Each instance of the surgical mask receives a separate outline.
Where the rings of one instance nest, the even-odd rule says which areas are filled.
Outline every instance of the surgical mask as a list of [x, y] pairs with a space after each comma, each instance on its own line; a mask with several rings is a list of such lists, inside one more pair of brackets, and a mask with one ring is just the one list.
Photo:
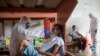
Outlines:
[[50, 35], [50, 38], [54, 38], [55, 36], [52, 32]]

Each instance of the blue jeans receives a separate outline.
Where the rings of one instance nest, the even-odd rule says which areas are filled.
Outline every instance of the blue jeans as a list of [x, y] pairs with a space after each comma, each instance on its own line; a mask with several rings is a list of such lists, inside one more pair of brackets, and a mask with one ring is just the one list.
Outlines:
[[33, 44], [31, 44], [25, 48], [24, 52], [24, 56], [42, 56], [42, 55], [38, 53], [38, 52], [35, 48]]

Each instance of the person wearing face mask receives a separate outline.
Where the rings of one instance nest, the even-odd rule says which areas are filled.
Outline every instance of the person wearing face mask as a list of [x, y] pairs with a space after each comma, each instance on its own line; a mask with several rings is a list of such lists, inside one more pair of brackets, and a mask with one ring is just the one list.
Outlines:
[[[61, 25], [57, 23], [58, 24], [55, 24], [52, 30], [52, 32], [51, 32], [49, 37], [44, 43], [40, 50], [40, 54], [41, 53], [49, 54], [48, 53], [51, 54], [48, 56], [58, 56], [56, 55], [61, 56], [65, 56], [65, 51], [64, 42], [62, 38], [62, 25]], [[45, 53], [46, 51], [47, 53]]]
[[35, 49], [34, 46], [34, 45], [29, 44], [27, 40], [23, 40], [22, 43], [23, 46], [27, 46], [28, 44], [28, 46], [24, 51], [24, 56], [40, 56], [44, 55], [49, 56], [65, 56], [65, 53], [64, 42], [62, 38], [62, 26], [59, 24], [55, 24], [53, 28], [52, 33], [50, 31], [50, 35], [49, 38], [47, 38], [43, 45], [39, 48]]
[[[22, 17], [21, 17], [20, 21], [13, 27], [11, 35], [10, 46], [9, 45], [10, 56], [40, 56], [44, 55], [49, 56], [55, 56], [58, 51], [58, 49], [62, 50], [60, 49], [64, 50], [64, 43], [60, 35], [61, 35], [61, 26], [60, 28], [59, 24], [54, 26], [54, 31], [53, 29], [54, 35], [56, 37], [53, 38], [52, 36], [51, 40], [53, 40], [47, 43], [44, 43], [42, 47], [43, 48], [36, 49], [34, 45], [32, 44], [31, 40], [39, 38], [33, 34], [32, 33], [32, 32], [28, 30], [30, 28], [31, 22], [30, 18], [29, 18], [25, 16], [24, 16]], [[47, 44], [50, 43], [53, 45], [49, 46], [49, 48], [47, 47], [45, 50], [45, 46], [48, 46]], [[54, 46], [55, 46], [53, 51], [52, 49], [51, 51], [47, 49], [49, 49], [51, 47]], [[62, 53], [60, 55], [62, 56], [64, 54], [62, 52], [64, 51], [62, 51], [58, 53]], [[39, 24], [36, 24], [32, 26], [36, 26]], [[33, 39], [31, 38], [29, 37], [33, 37]]]
[[[65, 48], [64, 50], [64, 42], [62, 38], [61, 39], [62, 35], [61, 37], [62, 33], [62, 30], [61, 27], [62, 29], [61, 25], [57, 24], [55, 24], [53, 30], [53, 34], [50, 39], [47, 40], [47, 44], [46, 41], [41, 48], [37, 48], [37, 50], [33, 44], [32, 44], [31, 40], [33, 40], [29, 37], [33, 37], [33, 39], [37, 39], [38, 37], [33, 34], [32, 33], [32, 32], [28, 30], [30, 28], [31, 22], [31, 21], [28, 17], [24, 16], [23, 16], [17, 24], [13, 27], [11, 35], [10, 46], [9, 50], [10, 52], [10, 56], [40, 56], [44, 55], [49, 56], [56, 56], [56, 55], [59, 49], [59, 52], [60, 56], [64, 56], [65, 53], [64, 52]], [[45, 47], [48, 46], [49, 43], [50, 44], [49, 47]], [[36, 25], [37, 24], [33, 25], [36, 26]]]
[[[26, 46], [23, 46], [23, 43], [22, 42], [24, 41], [26, 43], [24, 40], [27, 40], [27, 41], [32, 42], [30, 41], [31, 39], [33, 40], [33, 39], [37, 39], [38, 37], [37, 36], [34, 36], [34, 34], [32, 34], [32, 32], [28, 30], [30, 28], [31, 22], [30, 18], [26, 17], [26, 16], [21, 17], [20, 21], [18, 23], [16, 23], [16, 25], [13, 27], [13, 29], [12, 28], [11, 39], [10, 39], [10, 47], [9, 46], [10, 56], [22, 56], [22, 52], [23, 52], [24, 47], [27, 47], [28, 46], [28, 44]], [[32, 38], [29, 37], [32, 37]], [[34, 38], [32, 39], [32, 38]]]
[[[50, 56], [55, 56], [59, 55], [60, 56], [64, 56], [65, 54], [64, 42], [62, 38], [62, 26], [59, 24], [55, 24], [53, 28], [53, 30], [49, 37], [50, 38], [47, 38], [43, 45], [39, 48], [35, 49], [34, 46], [35, 45], [30, 44], [26, 39], [22, 41], [22, 45], [24, 46], [28, 46], [24, 49], [23, 55], [26, 56], [43, 56], [41, 55]], [[57, 53], [58, 53], [58, 54], [57, 55]]]

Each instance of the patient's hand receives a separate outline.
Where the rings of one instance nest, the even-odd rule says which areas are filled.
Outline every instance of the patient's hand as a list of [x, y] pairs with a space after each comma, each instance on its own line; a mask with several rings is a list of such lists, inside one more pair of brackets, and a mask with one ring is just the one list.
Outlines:
[[37, 47], [36, 49], [39, 53], [40, 52], [42, 51], [41, 48], [41, 47]]

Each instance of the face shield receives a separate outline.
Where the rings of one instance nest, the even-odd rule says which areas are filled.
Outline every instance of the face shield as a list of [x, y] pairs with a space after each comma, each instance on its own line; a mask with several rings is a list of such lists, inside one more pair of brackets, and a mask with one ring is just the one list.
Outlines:
[[29, 18], [25, 16], [21, 17], [21, 18], [19, 22], [19, 24], [23, 24], [22, 25], [26, 27], [24, 28], [28, 29], [30, 26], [31, 21], [30, 18]]
[[24, 28], [28, 29], [30, 27], [30, 23], [28, 21], [26, 24], [26, 27]]

